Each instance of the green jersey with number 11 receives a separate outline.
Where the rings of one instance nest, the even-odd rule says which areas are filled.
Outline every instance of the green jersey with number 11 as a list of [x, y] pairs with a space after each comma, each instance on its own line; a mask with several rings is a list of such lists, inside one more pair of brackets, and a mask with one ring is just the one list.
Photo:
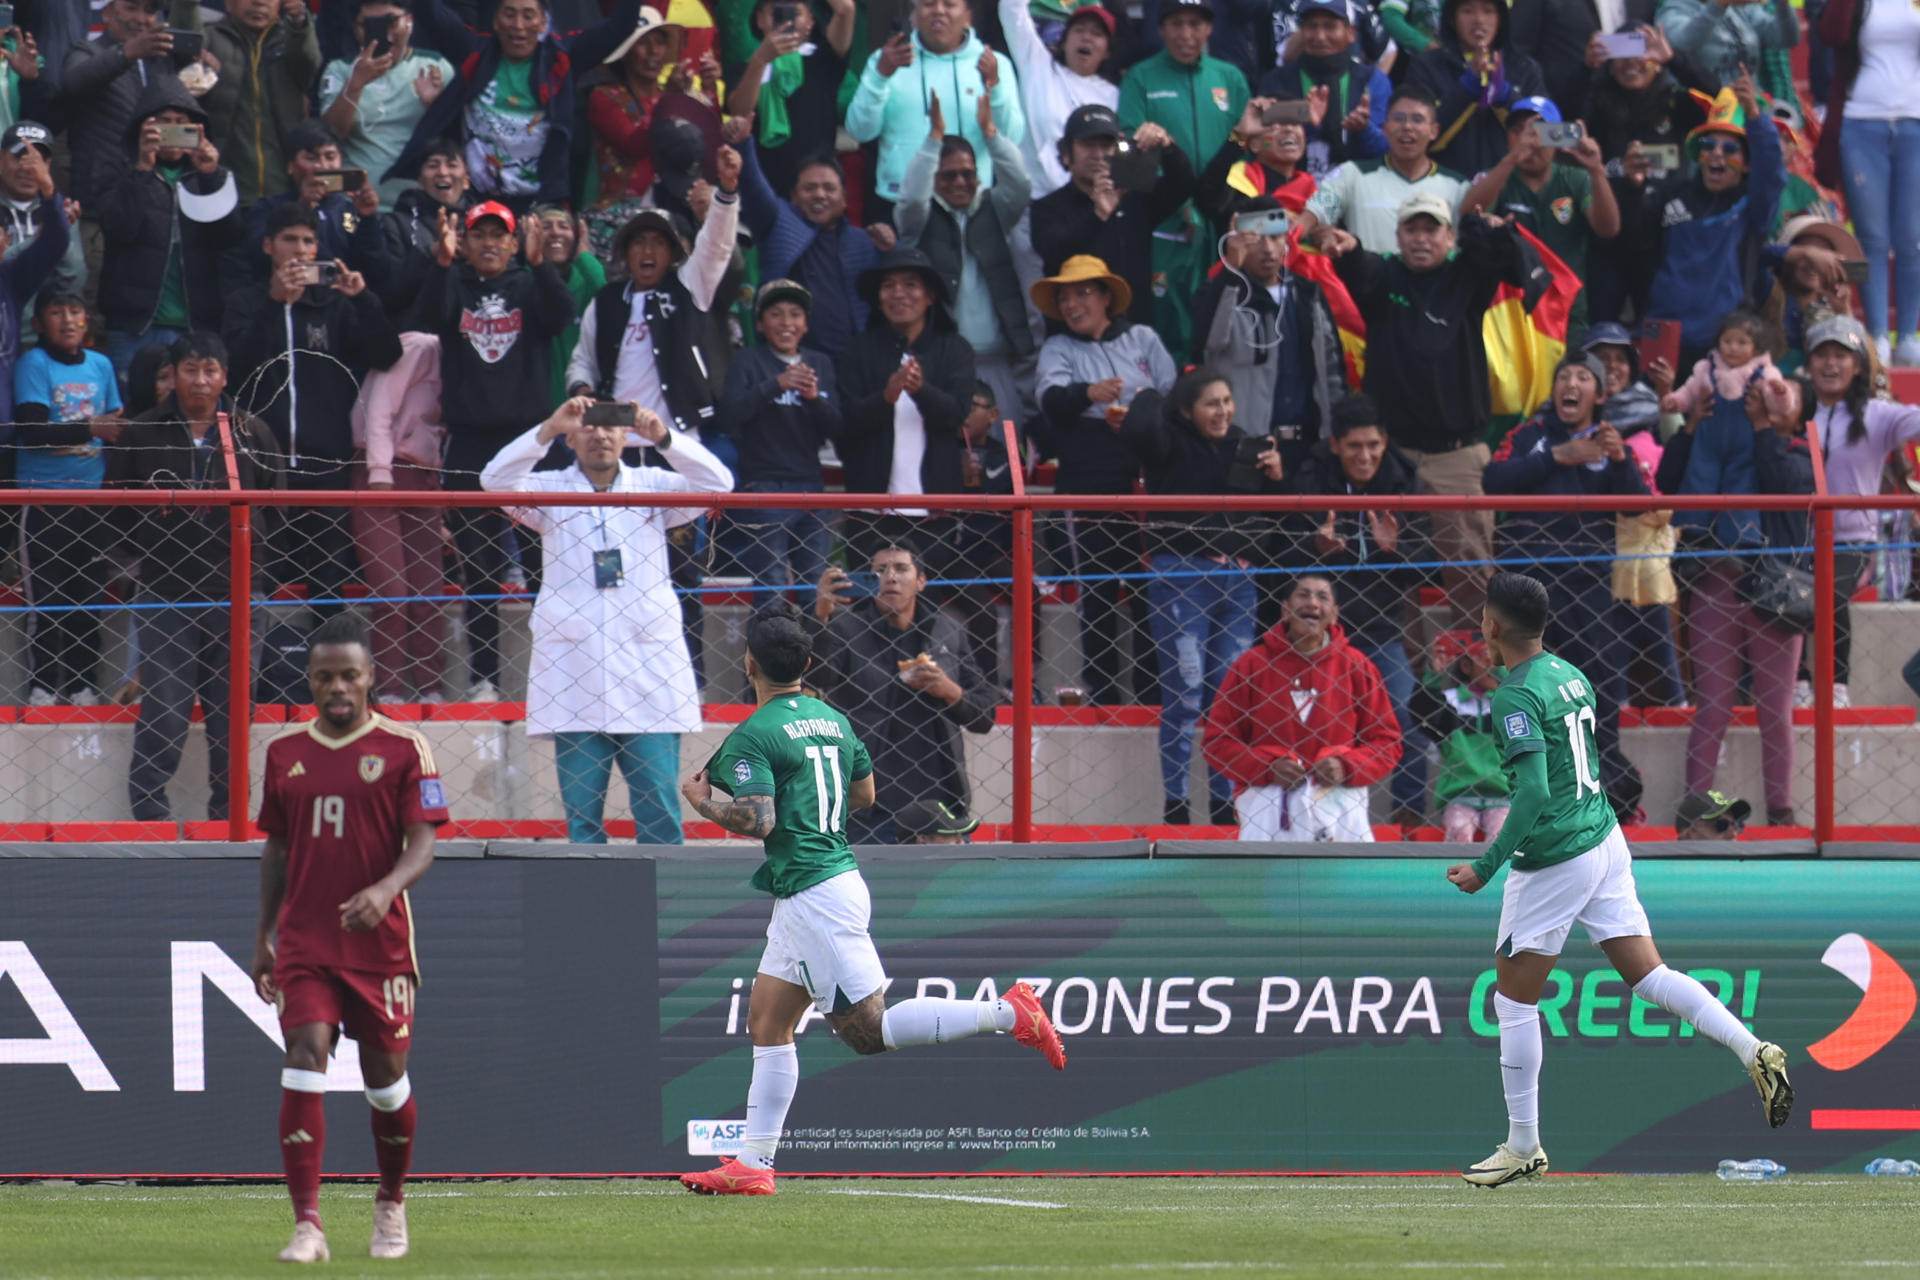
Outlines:
[[872, 774], [871, 758], [843, 714], [814, 697], [797, 694], [780, 696], [761, 706], [730, 734], [708, 764], [712, 785], [736, 798], [759, 795], [774, 797], [774, 827], [764, 840], [766, 859], [751, 880], [752, 886], [782, 899], [857, 867], [846, 836], [849, 784]]
[[[1618, 823], [1601, 786], [1596, 738], [1596, 703], [1590, 682], [1574, 665], [1543, 651], [1508, 671], [1491, 698], [1493, 728], [1518, 800], [1517, 759], [1531, 752], [1545, 754], [1547, 791], [1537, 820], [1513, 850], [1513, 869], [1527, 872], [1566, 861], [1599, 847]], [[1500, 865], [1497, 845], [1474, 866], [1484, 882]]]

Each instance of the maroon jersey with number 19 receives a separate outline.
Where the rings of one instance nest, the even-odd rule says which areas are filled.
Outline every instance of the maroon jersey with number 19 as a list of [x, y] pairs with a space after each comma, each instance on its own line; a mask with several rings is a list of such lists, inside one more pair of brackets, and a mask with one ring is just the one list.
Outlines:
[[259, 826], [288, 845], [286, 890], [278, 921], [276, 971], [295, 966], [417, 976], [410, 908], [405, 892], [398, 896], [376, 930], [347, 933], [340, 925], [341, 904], [391, 871], [403, 851], [406, 827], [423, 822], [440, 825], [450, 821], [444, 794], [428, 744], [422, 736], [376, 713], [363, 728], [341, 739], [324, 737], [312, 723], [289, 729], [269, 742]]

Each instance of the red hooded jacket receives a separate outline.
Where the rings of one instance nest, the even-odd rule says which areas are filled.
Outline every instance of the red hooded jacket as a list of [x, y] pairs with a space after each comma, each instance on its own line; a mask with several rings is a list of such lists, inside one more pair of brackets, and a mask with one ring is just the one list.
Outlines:
[[1340, 756], [1346, 763], [1346, 785], [1366, 786], [1385, 778], [1402, 756], [1401, 731], [1380, 675], [1370, 659], [1351, 647], [1339, 625], [1331, 627], [1326, 645], [1309, 657], [1297, 653], [1281, 624], [1272, 629], [1229, 668], [1209, 711], [1203, 743], [1207, 764], [1236, 782], [1236, 789], [1270, 783], [1272, 761], [1291, 754], [1310, 764], [1329, 756]]

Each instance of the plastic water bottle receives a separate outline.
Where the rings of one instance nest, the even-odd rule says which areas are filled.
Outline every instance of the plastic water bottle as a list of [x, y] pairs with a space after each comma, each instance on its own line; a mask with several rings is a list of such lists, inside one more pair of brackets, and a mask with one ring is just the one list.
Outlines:
[[1910, 1160], [1896, 1160], [1889, 1158], [1877, 1158], [1866, 1165], [1864, 1171], [1871, 1176], [1896, 1177], [1920, 1177], [1920, 1161]]
[[1720, 1161], [1716, 1171], [1719, 1179], [1729, 1181], [1759, 1181], [1777, 1179], [1787, 1172], [1785, 1167], [1770, 1159], [1762, 1159], [1739, 1161], [1729, 1159]]

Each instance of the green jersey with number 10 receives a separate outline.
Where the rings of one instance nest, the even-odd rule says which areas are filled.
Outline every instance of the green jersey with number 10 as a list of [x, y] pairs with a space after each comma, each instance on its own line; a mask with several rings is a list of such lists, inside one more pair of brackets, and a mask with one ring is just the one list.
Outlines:
[[774, 827], [764, 840], [766, 860], [753, 875], [752, 886], [782, 899], [857, 867], [846, 834], [849, 784], [872, 773], [870, 757], [843, 714], [814, 697], [797, 694], [780, 696], [762, 705], [730, 734], [708, 764], [712, 785], [736, 798], [759, 795], [774, 797]]
[[1595, 733], [1596, 704], [1591, 684], [1574, 665], [1543, 651], [1509, 671], [1491, 697], [1494, 733], [1501, 745], [1511, 781], [1514, 777], [1513, 761], [1527, 752], [1545, 752], [1548, 792], [1541, 815], [1511, 859], [1514, 870], [1529, 871], [1566, 861], [1598, 847], [1618, 823], [1601, 785]]

